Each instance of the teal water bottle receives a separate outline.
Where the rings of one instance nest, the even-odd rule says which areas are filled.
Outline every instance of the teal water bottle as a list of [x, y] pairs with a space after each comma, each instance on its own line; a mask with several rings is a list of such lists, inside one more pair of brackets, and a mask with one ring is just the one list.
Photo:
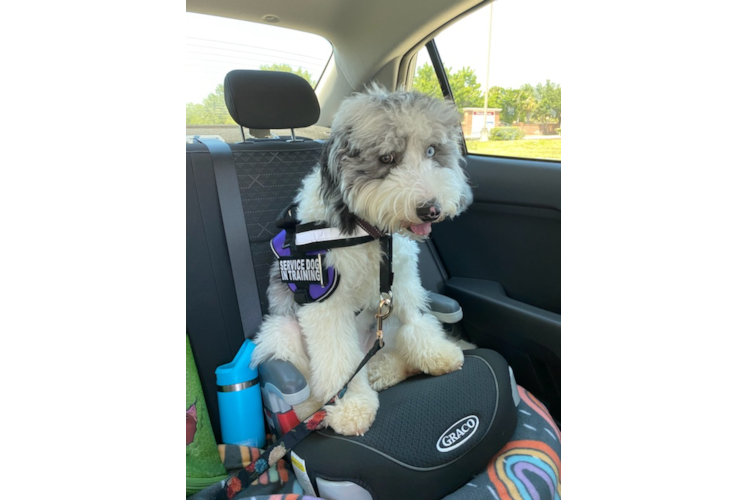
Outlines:
[[264, 448], [266, 443], [266, 436], [258, 369], [251, 369], [250, 364], [253, 350], [256, 346], [247, 338], [232, 362], [218, 367], [215, 372], [218, 389], [218, 400], [221, 431], [224, 444], [236, 444], [260, 448]]

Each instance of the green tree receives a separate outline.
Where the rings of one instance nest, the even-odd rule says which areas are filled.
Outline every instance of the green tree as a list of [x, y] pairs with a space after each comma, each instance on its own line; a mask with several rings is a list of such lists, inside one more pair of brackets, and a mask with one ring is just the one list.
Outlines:
[[413, 90], [435, 97], [442, 97], [443, 95], [442, 91], [433, 67], [430, 63], [425, 63], [417, 69], [413, 82]]
[[518, 121], [520, 117], [524, 100], [521, 91], [517, 89], [508, 89], [496, 86], [489, 89], [488, 106], [492, 108], [500, 108], [500, 118], [501, 122], [512, 124]]
[[302, 77], [309, 82], [312, 87], [316, 86], [316, 82], [312, 79], [312, 76], [310, 72], [300, 67], [295, 70], [288, 64], [280, 64], [276, 63], [271, 65], [261, 65], [259, 69], [261, 70], [274, 71], [279, 71], [292, 73]]
[[[464, 67], [454, 73], [451, 68], [445, 68], [456, 105], [461, 113], [465, 107], [481, 107], [483, 104], [483, 94], [480, 89], [474, 70], [469, 67]], [[417, 69], [413, 82], [413, 89], [420, 92], [437, 97], [442, 97], [442, 92], [433, 67], [430, 63], [425, 63]]]
[[474, 70], [469, 67], [464, 67], [455, 73], [451, 73], [451, 68], [447, 69], [450, 86], [457, 106], [461, 113], [464, 107], [482, 107], [484, 103], [484, 97], [477, 80]]
[[223, 84], [219, 84], [214, 92], [205, 97], [201, 104], [187, 103], [186, 110], [186, 115], [187, 125], [212, 125], [235, 124], [228, 111], [225, 104]]
[[534, 113], [534, 119], [541, 123], [558, 123], [560, 128], [561, 122], [561, 88], [559, 84], [553, 83], [547, 79], [545, 85], [539, 84], [534, 88], [540, 97], [537, 108]]
[[533, 114], [538, 107], [540, 94], [537, 94], [534, 88], [529, 84], [523, 84], [519, 90], [518, 103], [520, 111], [520, 119], [524, 118], [524, 123], [531, 123]]
[[529, 84], [524, 84], [518, 89], [507, 89], [496, 86], [489, 89], [488, 106], [501, 109], [501, 121], [510, 124], [519, 121], [538, 123], [560, 123], [561, 117], [561, 91], [560, 86], [547, 80], [545, 85], [539, 84], [533, 87]]
[[201, 104], [187, 103], [186, 114], [186, 121], [187, 125], [198, 125], [206, 123], [207, 117], [207, 112], [205, 106]]

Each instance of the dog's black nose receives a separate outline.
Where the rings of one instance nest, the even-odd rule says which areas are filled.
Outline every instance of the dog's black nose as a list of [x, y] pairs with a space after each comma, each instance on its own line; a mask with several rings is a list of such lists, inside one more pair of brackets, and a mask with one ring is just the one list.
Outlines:
[[438, 204], [435, 204], [427, 206], [421, 207], [416, 210], [416, 214], [421, 220], [426, 222], [430, 221], [434, 221], [438, 219], [441, 213], [440, 208]]

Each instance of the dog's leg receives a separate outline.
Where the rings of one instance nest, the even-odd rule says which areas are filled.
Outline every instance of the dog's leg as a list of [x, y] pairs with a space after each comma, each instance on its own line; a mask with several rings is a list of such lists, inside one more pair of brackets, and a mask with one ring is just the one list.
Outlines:
[[441, 324], [432, 314], [428, 313], [428, 294], [421, 284], [417, 266], [417, 248], [411, 247], [410, 252], [404, 244], [400, 256], [400, 264], [396, 271], [396, 277], [393, 287], [393, 314], [398, 318], [402, 325], [397, 332], [395, 338], [396, 350], [410, 367], [432, 375], [440, 375], [461, 369], [465, 358], [459, 346], [448, 338]]
[[[311, 370], [309, 361], [304, 348], [300, 326], [296, 318], [286, 316], [270, 315], [265, 318], [258, 333], [252, 341], [257, 345], [253, 354], [252, 366], [256, 366], [270, 359], [276, 359], [290, 362], [302, 375], [309, 383]], [[323, 402], [315, 399], [311, 396], [302, 403], [293, 407], [299, 420], [303, 420], [321, 407]]]
[[252, 358], [252, 367], [256, 367], [263, 362], [272, 359], [276, 359], [291, 362], [307, 378], [309, 370], [309, 361], [304, 349], [300, 326], [297, 318], [286, 316], [270, 315], [265, 317], [261, 326], [253, 341], [256, 346]]
[[433, 315], [419, 311], [410, 311], [404, 314], [405, 318], [400, 318], [403, 324], [397, 333], [396, 348], [407, 364], [411, 367], [432, 375], [440, 375], [452, 372], [462, 367], [464, 360], [463, 352], [457, 344], [448, 339], [440, 323]]
[[[370, 384], [375, 391], [379, 392], [393, 386], [411, 376], [421, 373], [421, 371], [409, 365], [403, 357], [395, 348], [395, 336], [401, 325], [397, 317], [393, 315], [385, 321], [383, 325], [385, 346], [368, 363], [368, 375]], [[361, 318], [360, 323], [364, 324], [359, 328], [371, 342], [375, 342], [376, 321], [374, 317], [374, 311], [366, 311], [359, 314], [357, 319]]]
[[371, 388], [368, 379], [367, 368], [365, 365], [351, 382], [345, 395], [334, 404], [326, 407], [327, 415], [325, 420], [337, 433], [345, 435], [362, 435], [368, 431], [374, 420], [379, 406], [378, 394]]
[[368, 373], [369, 381], [373, 389], [378, 392], [393, 386], [411, 376], [420, 373], [420, 370], [408, 364], [404, 357], [395, 350], [388, 352], [381, 352], [372, 358], [368, 365]]
[[[327, 401], [340, 391], [354, 372], [364, 356], [360, 348], [354, 315], [349, 308], [341, 304], [343, 298], [341, 294], [339, 299], [334, 296], [322, 303], [310, 304], [299, 309], [298, 314], [299, 320], [308, 349], [311, 371], [309, 380], [312, 398], [318, 401]], [[347, 393], [334, 404], [326, 407], [327, 412], [326, 423], [338, 433], [345, 435], [360, 435], [368, 430], [374, 419], [379, 406], [378, 395], [369, 385], [366, 366], [349, 383]]]

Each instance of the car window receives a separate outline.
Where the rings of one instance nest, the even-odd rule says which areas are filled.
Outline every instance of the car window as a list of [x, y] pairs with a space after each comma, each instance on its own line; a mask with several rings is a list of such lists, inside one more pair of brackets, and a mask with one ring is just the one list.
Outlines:
[[[196, 135], [220, 138], [227, 142], [238, 142], [242, 140], [241, 130], [229, 114], [224, 101], [223, 86], [225, 75], [233, 69], [252, 69], [286, 71], [297, 74], [315, 86], [332, 54], [331, 43], [319, 36], [269, 25], [191, 13], [187, 13], [186, 30], [186, 121], [187, 143]], [[329, 128], [314, 126], [295, 130], [297, 135], [318, 139], [325, 139], [329, 132]], [[271, 135], [290, 135], [289, 130], [270, 130]], [[249, 138], [247, 128], [244, 133]]]
[[[543, 14], [542, 5], [497, 0], [491, 4], [467, 16], [437, 35], [435, 42], [457, 106], [463, 117], [462, 127], [469, 153], [487, 155], [557, 160], [561, 160], [561, 103], [560, 56], [554, 45], [554, 20]], [[442, 96], [432, 61], [425, 47], [418, 52], [412, 88], [429, 94]]]

